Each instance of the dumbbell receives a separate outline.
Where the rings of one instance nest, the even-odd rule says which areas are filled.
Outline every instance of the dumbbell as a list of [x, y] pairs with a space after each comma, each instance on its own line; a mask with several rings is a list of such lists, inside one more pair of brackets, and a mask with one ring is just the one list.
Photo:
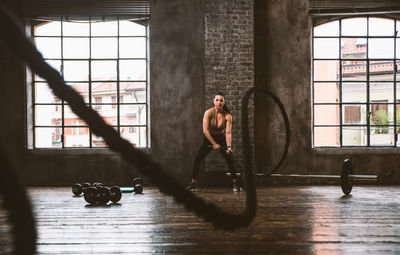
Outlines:
[[137, 194], [141, 194], [143, 191], [143, 187], [144, 183], [142, 179], [140, 178], [134, 178], [133, 181], [134, 192]]
[[84, 198], [87, 203], [94, 204], [102, 204], [102, 205], [106, 204], [110, 201], [114, 203], [117, 203], [121, 198], [122, 194], [120, 188], [116, 186], [113, 186], [109, 188], [101, 185], [96, 185], [98, 186], [92, 186], [88, 188], [84, 191]]
[[92, 186], [96, 187], [100, 186], [104, 186], [104, 184], [98, 182], [91, 184], [87, 182], [81, 184], [77, 183], [72, 186], [72, 191], [75, 196], [80, 196], [87, 188]]
[[143, 191], [143, 185], [144, 183], [142, 179], [140, 178], [134, 178], [132, 182], [133, 187], [122, 187], [121, 190], [122, 193], [130, 193], [135, 192], [137, 194], [141, 194]]
[[91, 204], [105, 204], [110, 201], [114, 203], [118, 202], [121, 198], [122, 194], [120, 189], [116, 185], [110, 188], [106, 187], [103, 183], [97, 182], [91, 184], [86, 182], [82, 184], [77, 183], [72, 186], [72, 191], [75, 196], [80, 196], [83, 192], [85, 201]]
[[90, 183], [86, 182], [81, 184], [77, 183], [72, 186], [72, 193], [76, 196], [80, 196], [84, 190], [91, 186]]

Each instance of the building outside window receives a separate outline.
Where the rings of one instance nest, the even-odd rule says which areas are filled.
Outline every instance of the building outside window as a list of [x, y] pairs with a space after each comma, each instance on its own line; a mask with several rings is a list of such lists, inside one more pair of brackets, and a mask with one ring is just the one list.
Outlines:
[[[109, 125], [113, 126], [120, 134], [124, 138], [128, 140], [137, 147], [148, 147], [149, 128], [148, 123], [148, 31], [146, 23], [127, 20], [101, 21], [74, 21], [63, 20], [59, 21], [33, 21], [31, 33], [36, 46], [43, 56], [46, 62], [59, 71], [66, 83], [82, 96], [88, 107], [95, 109]], [[32, 122], [30, 126], [30, 148], [106, 147], [105, 143], [101, 137], [95, 136], [85, 122], [72, 112], [67, 102], [57, 98], [44, 80], [36, 75], [32, 75], [32, 81], [27, 85], [31, 89], [32, 111]], [[136, 132], [121, 132], [127, 128]]]
[[313, 100], [313, 147], [336, 147], [357, 146], [361, 147], [378, 146], [400, 146], [398, 135], [400, 127], [400, 76], [398, 72], [400, 65], [400, 20], [384, 18], [366, 17], [340, 19], [316, 26], [313, 30], [313, 84], [312, 88]]

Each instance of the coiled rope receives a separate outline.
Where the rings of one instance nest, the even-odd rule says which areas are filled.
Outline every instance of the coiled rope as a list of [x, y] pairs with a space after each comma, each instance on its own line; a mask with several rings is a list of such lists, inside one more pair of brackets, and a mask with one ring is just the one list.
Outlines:
[[[250, 169], [257, 176], [268, 176], [277, 171], [281, 166], [288, 153], [290, 142], [290, 132], [289, 119], [284, 107], [282, 103], [278, 97], [270, 91], [262, 87], [256, 86], [246, 91], [246, 92], [242, 99], [241, 106], [241, 127], [243, 143], [243, 149], [244, 165], [245, 169]], [[270, 171], [261, 173], [256, 170], [256, 167], [254, 167], [253, 156], [252, 150], [250, 142], [250, 135], [248, 121], [248, 105], [250, 96], [256, 92], [260, 92], [265, 94], [272, 98], [280, 110], [284, 121], [285, 129], [285, 143], [284, 150], [281, 157], [279, 161]]]

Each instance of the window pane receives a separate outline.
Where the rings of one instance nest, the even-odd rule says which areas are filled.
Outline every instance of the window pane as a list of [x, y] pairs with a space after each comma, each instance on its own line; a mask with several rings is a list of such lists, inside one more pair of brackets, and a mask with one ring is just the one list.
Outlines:
[[36, 105], [35, 108], [35, 125], [40, 126], [60, 126], [62, 125], [61, 120], [62, 114], [61, 105]]
[[147, 123], [146, 118], [146, 106], [144, 105], [121, 105], [120, 108], [120, 119], [121, 125], [144, 125]]
[[339, 127], [315, 127], [314, 130], [314, 146], [317, 147], [325, 147], [323, 146], [330, 147], [335, 147], [340, 146], [340, 131]]
[[144, 60], [120, 60], [120, 79], [123, 80], [146, 80], [146, 61]]
[[369, 35], [372, 36], [393, 36], [394, 34], [394, 20], [390, 19], [378, 18], [369, 18]]
[[91, 25], [91, 35], [94, 36], [117, 36], [118, 34], [118, 25], [117, 21], [111, 21], [109, 22], [92, 22]]
[[397, 20], [396, 23], [396, 36], [399, 37], [400, 37], [400, 20]]
[[37, 82], [34, 84], [35, 88], [35, 103], [55, 103], [57, 99], [58, 99], [59, 102], [62, 102], [54, 95], [53, 90], [49, 88], [48, 84], [43, 82]]
[[89, 34], [89, 22], [63, 22], [63, 35], [66, 36], [88, 36]]
[[91, 63], [92, 81], [109, 80], [117, 80], [117, 62], [115, 61], [92, 61]]
[[76, 115], [72, 110], [69, 105], [64, 105], [64, 125], [67, 126], [87, 126], [87, 123]]
[[314, 67], [314, 81], [336, 81], [338, 80], [339, 68], [339, 61], [329, 60], [316, 60], [315, 59], [313, 69]]
[[[59, 60], [45, 60], [46, 63], [50, 65], [50, 66], [61, 74], [61, 61]], [[45, 80], [36, 74], [35, 75], [35, 80], [38, 81], [43, 81]]]
[[389, 126], [381, 126], [377, 127], [371, 127], [370, 130], [370, 145], [373, 146], [394, 146], [394, 128]]
[[146, 127], [121, 127], [120, 130], [121, 137], [128, 140], [129, 141], [136, 147], [146, 147], [147, 145], [147, 140]]
[[338, 103], [339, 101], [339, 86], [336, 82], [326, 83], [320, 83], [315, 82], [314, 85], [314, 102], [317, 103]]
[[375, 83], [371, 82], [370, 85], [370, 101], [373, 102], [388, 102], [393, 103], [394, 95], [394, 84], [392, 83], [385, 83], [383, 82], [379, 83]]
[[314, 27], [314, 36], [339, 36], [339, 21], [332, 21], [334, 22], [330, 22], [323, 24]]
[[367, 34], [367, 18], [350, 18], [348, 19], [343, 19], [341, 22], [342, 36], [366, 36]]
[[335, 59], [339, 58], [339, 38], [315, 38], [314, 41], [314, 58], [323, 58], [321, 59], [328, 58]]
[[88, 81], [89, 73], [89, 68], [88, 61], [64, 61], [64, 80], [67, 81]]
[[347, 126], [342, 128], [342, 145], [345, 146], [366, 146], [367, 144], [367, 129], [366, 127], [352, 126]]
[[92, 108], [98, 112], [101, 117], [103, 117], [104, 121], [109, 125], [114, 126], [118, 125], [117, 110], [117, 108], [113, 108], [112, 105], [108, 104], [103, 105], [97, 104], [98, 105], [94, 104], [93, 103]]
[[34, 27], [34, 35], [37, 36], [60, 36], [61, 34], [61, 22], [44, 22]]
[[346, 60], [342, 62], [342, 80], [345, 81], [365, 81], [367, 80], [366, 71], [367, 70], [366, 63], [368, 62], [364, 61]]
[[366, 103], [367, 99], [366, 83], [348, 82], [343, 82], [342, 85], [342, 102], [345, 103]]
[[42, 54], [43, 58], [61, 58], [61, 39], [59, 38], [39, 37], [35, 37], [35, 44], [37, 48], [40, 52]]
[[93, 134], [92, 135], [92, 146], [95, 147], [107, 147], [107, 145], [104, 139], [105, 138], [99, 137], [101, 136], [97, 136]]
[[146, 56], [146, 39], [144, 38], [120, 38], [119, 43], [120, 41], [120, 58], [145, 58]]
[[89, 147], [89, 129], [85, 127], [77, 127], [75, 128], [64, 128], [64, 146], [67, 147]]
[[146, 102], [146, 83], [144, 82], [121, 82], [120, 85], [120, 96], [123, 97], [123, 103], [142, 103]]
[[132, 21], [120, 21], [119, 26], [120, 24], [120, 36], [145, 36], [146, 34], [146, 27], [142, 25], [136, 23]]
[[[103, 147], [108, 147], [108, 146], [105, 141], [103, 137], [98, 136], [92, 133], [92, 147], [98, 147], [96, 148]], [[111, 126], [115, 129], [114, 130], [118, 132], [118, 127], [116, 126]]]
[[89, 87], [88, 83], [67, 83], [68, 87], [69, 86], [82, 96], [84, 99], [85, 103], [89, 103]]
[[399, 105], [400, 101], [400, 82], [397, 82], [396, 85], [396, 101]]
[[38, 148], [61, 148], [62, 146], [62, 139], [61, 141], [62, 133], [62, 128], [35, 128], [35, 147]]
[[390, 60], [386, 61], [370, 61], [369, 72], [371, 81], [393, 81], [394, 79], [394, 62]]
[[349, 59], [349, 61], [355, 61], [351, 59], [366, 59], [367, 39], [365, 38], [342, 38], [341, 41], [341, 57], [344, 59]]
[[400, 38], [396, 38], [395, 41], [396, 39], [396, 58], [399, 59], [400, 57]]
[[[98, 104], [99, 102], [99, 98], [101, 98], [101, 103], [116, 103], [117, 89], [117, 83], [113, 82], [108, 82], [104, 83], [92, 83], [92, 102], [96, 104], [96, 99]], [[113, 102], [113, 97], [115, 98], [114, 100]]]
[[340, 114], [338, 105], [314, 105], [314, 124], [317, 125], [339, 125], [340, 121], [339, 114]]
[[342, 117], [343, 115], [342, 122], [344, 124], [366, 124], [366, 105], [343, 105], [342, 108]]
[[103, 59], [103, 58], [107, 59], [112, 58], [117, 58], [118, 49], [116, 48], [118, 47], [117, 42], [117, 38], [92, 38], [91, 42], [91, 46], [92, 58], [98, 58]]
[[89, 58], [89, 38], [64, 38], [63, 45], [63, 57], [68, 59], [69, 58]]
[[381, 39], [371, 38], [370, 40], [369, 38], [369, 43], [368, 54], [369, 58], [394, 58], [394, 39], [387, 38]]
[[369, 120], [371, 125], [384, 125], [393, 124], [394, 118], [394, 105], [392, 104], [370, 104], [370, 120]]
[[396, 70], [395, 68], [396, 72], [396, 80], [399, 81], [400, 81], [400, 60], [397, 60], [396, 63]]

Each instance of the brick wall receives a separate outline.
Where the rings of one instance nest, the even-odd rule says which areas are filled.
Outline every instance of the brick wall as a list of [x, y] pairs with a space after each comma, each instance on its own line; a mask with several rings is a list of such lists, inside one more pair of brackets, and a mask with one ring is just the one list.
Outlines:
[[[232, 141], [232, 146], [236, 156], [242, 164], [242, 151], [240, 129], [240, 102], [243, 95], [246, 90], [254, 85], [254, 41], [253, 32], [254, 21], [253, 0], [205, 0], [205, 104], [207, 108], [213, 107], [213, 100], [216, 92], [220, 91], [224, 93], [228, 108], [230, 109], [233, 118]], [[206, 159], [206, 171], [227, 171], [228, 167], [222, 157], [217, 152], [212, 152]], [[249, 112], [249, 121], [251, 132], [253, 129], [253, 117], [254, 105], [250, 101]]]

